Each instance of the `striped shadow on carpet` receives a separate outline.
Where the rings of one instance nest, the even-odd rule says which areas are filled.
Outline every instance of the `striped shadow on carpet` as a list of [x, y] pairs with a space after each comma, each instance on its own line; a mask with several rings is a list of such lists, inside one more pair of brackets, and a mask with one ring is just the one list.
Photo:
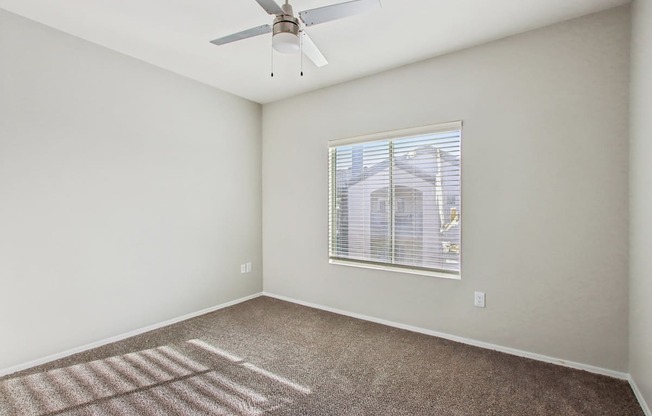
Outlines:
[[642, 412], [627, 382], [470, 346], [297, 305], [266, 297], [261, 297], [228, 308], [11, 375], [0, 379], [0, 415], [449, 415], [454, 416], [493, 415], [568, 415], [643, 416]]

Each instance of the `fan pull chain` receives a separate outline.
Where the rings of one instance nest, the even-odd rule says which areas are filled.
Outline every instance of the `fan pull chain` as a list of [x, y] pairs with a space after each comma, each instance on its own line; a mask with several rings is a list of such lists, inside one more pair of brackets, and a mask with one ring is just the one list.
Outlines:
[[304, 74], [303, 69], [303, 32], [299, 32], [300, 46], [300, 70], [301, 70], [300, 74], [303, 78]]
[[274, 54], [273, 43], [271, 49], [270, 47], [271, 53], [271, 76], [273, 79], [274, 75]]

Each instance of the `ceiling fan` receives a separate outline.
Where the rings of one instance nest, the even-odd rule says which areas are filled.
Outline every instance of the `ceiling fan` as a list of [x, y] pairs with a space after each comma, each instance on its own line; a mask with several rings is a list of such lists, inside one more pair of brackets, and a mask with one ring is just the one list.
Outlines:
[[221, 45], [272, 32], [272, 44], [275, 51], [286, 54], [296, 53], [300, 51], [318, 67], [322, 67], [328, 63], [326, 59], [301, 26], [312, 26], [365, 12], [380, 7], [380, 0], [356, 0], [307, 10], [299, 12], [299, 18], [295, 17], [293, 9], [288, 0], [280, 7], [274, 0], [255, 0], [268, 14], [275, 15], [272, 25], [263, 25], [216, 39], [210, 42], [216, 45]]

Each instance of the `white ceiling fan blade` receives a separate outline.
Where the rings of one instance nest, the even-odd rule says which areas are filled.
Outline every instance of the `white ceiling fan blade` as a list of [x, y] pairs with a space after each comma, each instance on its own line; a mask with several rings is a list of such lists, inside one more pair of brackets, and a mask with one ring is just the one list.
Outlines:
[[269, 25], [263, 25], [233, 34], [220, 38], [210, 41], [212, 43], [216, 45], [221, 45], [233, 42], [252, 37], [269, 33], [272, 31], [272, 27]]
[[355, 0], [337, 4], [308, 10], [300, 12], [299, 16], [306, 26], [310, 26], [362, 13], [381, 7], [380, 0]]
[[284, 13], [280, 6], [273, 0], [255, 0], [268, 14], [273, 15], [279, 15]]
[[305, 31], [300, 31], [301, 35], [302, 49], [303, 54], [314, 63], [316, 67], [322, 67], [328, 64], [327, 60], [319, 50], [312, 40]]

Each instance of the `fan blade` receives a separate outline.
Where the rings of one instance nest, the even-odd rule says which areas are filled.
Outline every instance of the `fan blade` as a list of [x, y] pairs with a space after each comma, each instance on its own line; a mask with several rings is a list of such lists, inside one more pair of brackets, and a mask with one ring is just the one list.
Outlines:
[[318, 67], [322, 67], [328, 64], [327, 60], [319, 50], [312, 40], [305, 31], [301, 31], [302, 53], [309, 59]]
[[381, 7], [380, 0], [356, 0], [346, 2], [299, 12], [299, 16], [306, 26], [310, 26], [354, 15], [372, 10]]
[[233, 34], [220, 38], [210, 41], [212, 43], [216, 45], [221, 45], [260, 35], [266, 34], [272, 32], [272, 28], [269, 24], [253, 28]]
[[273, 15], [279, 15], [284, 14], [284, 12], [278, 4], [273, 0], [255, 0], [268, 14]]

